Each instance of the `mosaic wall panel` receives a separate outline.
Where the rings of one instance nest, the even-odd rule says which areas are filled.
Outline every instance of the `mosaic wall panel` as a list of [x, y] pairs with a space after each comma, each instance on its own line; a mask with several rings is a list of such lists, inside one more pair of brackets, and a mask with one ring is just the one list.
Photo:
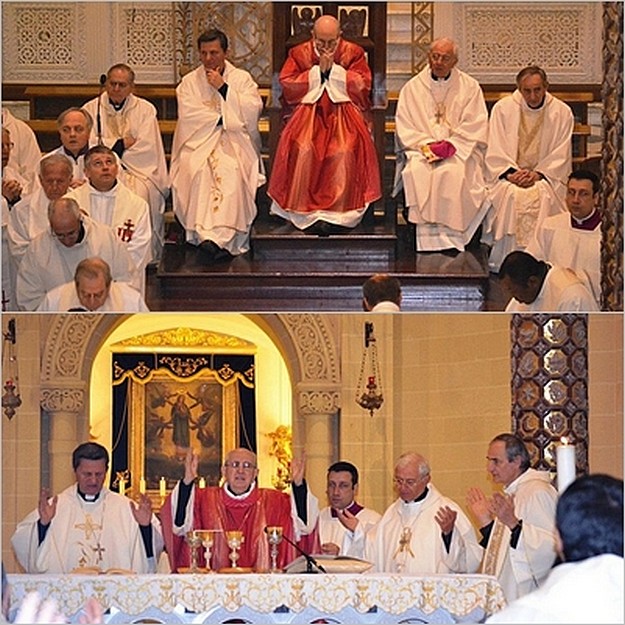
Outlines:
[[250, 72], [258, 84], [265, 85], [271, 84], [271, 66], [272, 10], [270, 2], [217, 2], [189, 3], [174, 3], [174, 35], [176, 80], [199, 64], [196, 40], [201, 32], [209, 28], [218, 28], [225, 32], [229, 39], [229, 59], [233, 64]]
[[54, 74], [54, 80], [73, 80], [86, 77], [87, 64], [86, 23], [86, 6], [76, 3], [48, 3], [38, 4], [2, 3], [2, 77], [4, 81], [18, 80], [29, 80], [33, 82], [44, 82], [50, 79], [50, 74]]
[[429, 2], [412, 2], [411, 22], [412, 44], [411, 58], [412, 64], [412, 73], [415, 74], [425, 67], [427, 63], [428, 50], [433, 38], [433, 3]]
[[512, 418], [513, 431], [523, 439], [530, 453], [533, 467], [541, 470], [556, 471], [556, 447], [563, 437], [576, 446], [576, 468], [578, 476], [588, 472], [588, 364], [587, 345], [588, 329], [586, 315], [526, 315], [514, 314], [511, 320], [511, 368]]
[[522, 67], [531, 64], [537, 64], [545, 69], [552, 83], [599, 83], [601, 74], [601, 58], [595, 42], [602, 39], [601, 4], [596, 2], [564, 3], [547, 2], [539, 3], [511, 3], [458, 3], [454, 8], [454, 28], [461, 52], [462, 68], [481, 82], [510, 82]]
[[604, 69], [604, 79], [602, 87], [603, 113], [602, 121], [603, 131], [602, 194], [602, 232], [603, 236], [602, 255], [602, 310], [623, 311], [623, 120], [623, 100], [624, 96], [623, 81], [623, 2], [618, 2], [604, 3], [604, 43], [603, 47]]
[[111, 29], [110, 44], [113, 59], [121, 59], [132, 67], [137, 74], [137, 80], [141, 82], [158, 82], [166, 75], [170, 83], [174, 81], [173, 64], [174, 57], [172, 35], [174, 22], [171, 3], [112, 3], [112, 19], [114, 27]]

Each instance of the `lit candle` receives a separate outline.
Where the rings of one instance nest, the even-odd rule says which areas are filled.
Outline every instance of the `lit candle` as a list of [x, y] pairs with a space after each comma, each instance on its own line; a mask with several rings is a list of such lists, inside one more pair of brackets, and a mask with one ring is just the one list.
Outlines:
[[165, 498], [166, 494], [166, 481], [164, 477], [161, 477], [159, 483], [159, 493], [161, 498]]
[[125, 480], [120, 478], [118, 484], [118, 491], [120, 495], [124, 496], [125, 494], [125, 486], [126, 488]]
[[374, 386], [375, 384], [375, 376], [369, 376], [368, 381], [368, 385], [370, 386]]
[[558, 446], [556, 450], [557, 466], [557, 484], [559, 493], [561, 493], [576, 479], [575, 458], [575, 445], [570, 445], [564, 436], [561, 440], [562, 444]]
[[141, 477], [139, 483], [139, 490], [140, 494], [145, 494], [146, 490], [146, 482], [144, 477]]
[[206, 488], [206, 481], [204, 477], [201, 477], [200, 476], [198, 485], [200, 489], [202, 489]]

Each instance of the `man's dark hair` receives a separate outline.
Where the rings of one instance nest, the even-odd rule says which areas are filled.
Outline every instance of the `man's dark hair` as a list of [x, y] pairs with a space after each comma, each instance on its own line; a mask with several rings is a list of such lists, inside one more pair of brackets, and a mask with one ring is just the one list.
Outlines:
[[213, 28], [213, 29], [208, 30], [201, 33], [197, 40], [198, 49], [200, 48], [202, 43], [207, 43], [215, 41], [219, 41], [221, 47], [224, 52], [226, 52], [228, 48], [228, 39], [225, 33], [218, 29]]
[[581, 477], [573, 482], [559, 497], [556, 510], [556, 525], [562, 539], [564, 560], [570, 562], [579, 561], [602, 554], [615, 554], [623, 558], [623, 480], [603, 474], [595, 474]]
[[528, 282], [531, 277], [543, 278], [550, 267], [543, 261], [538, 260], [526, 252], [517, 250], [512, 252], [506, 256], [500, 268], [498, 275], [499, 279], [509, 277], [512, 282], [521, 286], [527, 286]]
[[399, 306], [401, 302], [401, 287], [398, 279], [387, 274], [375, 274], [366, 281], [363, 286], [363, 295], [370, 307], [373, 307], [383, 301], [389, 301], [393, 302]]
[[72, 465], [74, 470], [76, 470], [83, 459], [88, 460], [105, 460], [106, 467], [108, 470], [109, 462], [109, 455], [107, 449], [98, 443], [92, 442], [81, 443], [73, 452], [72, 457]]
[[352, 477], [352, 486], [356, 486], [358, 483], [358, 471], [356, 467], [351, 463], [346, 461], [339, 461], [332, 464], [328, 469], [328, 475], [332, 472], [349, 472]]
[[597, 194], [600, 190], [600, 183], [599, 179], [596, 174], [589, 170], [582, 169], [578, 169], [573, 171], [569, 176], [568, 180], [574, 179], [577, 180], [588, 180], [592, 182], [593, 195]]
[[97, 145], [88, 149], [84, 157], [84, 162], [85, 166], [89, 166], [94, 154], [104, 154], [115, 157], [115, 153], [108, 147], [103, 145]]
[[524, 68], [518, 73], [515, 80], [517, 87], [520, 87], [520, 83], [525, 77], [533, 75], [539, 75], [545, 88], [549, 87], [548, 79], [546, 73], [543, 69], [536, 65], [532, 65]]
[[530, 458], [529, 453], [523, 441], [517, 435], [506, 433], [502, 433], [492, 439], [491, 443], [498, 441], [505, 442], [506, 457], [509, 462], [513, 462], [517, 457], [521, 458], [520, 468], [523, 473], [530, 468]]

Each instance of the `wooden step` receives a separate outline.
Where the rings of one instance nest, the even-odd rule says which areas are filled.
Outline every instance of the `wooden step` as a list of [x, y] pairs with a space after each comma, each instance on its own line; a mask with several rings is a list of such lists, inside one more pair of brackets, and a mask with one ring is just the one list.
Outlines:
[[396, 276], [402, 284], [402, 311], [476, 311], [484, 309], [488, 293], [489, 278], [485, 250], [467, 251], [453, 255], [441, 253], [416, 253], [406, 246], [405, 232], [400, 231], [398, 244], [399, 258], [395, 260], [344, 256], [340, 258], [318, 257], [303, 257], [299, 254], [266, 260], [256, 251], [219, 264], [206, 264], [202, 252], [188, 244], [167, 244], [147, 294], [147, 303], [151, 310], [184, 311], [263, 311], [270, 312], [303, 311], [362, 311], [362, 284], [374, 273], [383, 272]]
[[264, 220], [258, 220], [252, 230], [251, 239], [255, 258], [268, 261], [290, 259], [302, 261], [317, 261], [338, 260], [372, 262], [394, 261], [396, 255], [397, 238], [394, 224], [387, 224], [382, 220], [375, 220], [371, 223], [361, 223], [353, 229], [327, 235], [313, 234], [297, 229], [290, 223], [278, 217], [270, 217]]

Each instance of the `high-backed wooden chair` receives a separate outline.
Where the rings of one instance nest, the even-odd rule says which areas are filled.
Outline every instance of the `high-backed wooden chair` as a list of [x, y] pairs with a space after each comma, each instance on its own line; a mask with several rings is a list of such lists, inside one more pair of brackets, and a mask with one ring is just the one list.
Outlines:
[[[384, 135], [385, 113], [387, 105], [385, 76], [386, 68], [386, 2], [347, 2], [343, 3], [323, 2], [314, 5], [289, 2], [274, 2], [273, 7], [273, 22], [272, 55], [273, 62], [272, 91], [270, 113], [271, 135], [269, 141], [270, 163], [276, 150], [281, 127], [280, 94], [279, 74], [290, 48], [310, 38], [314, 21], [323, 14], [334, 15], [340, 21], [343, 37], [362, 46], [365, 51], [372, 74], [373, 136], [377, 153], [381, 177], [383, 181], [384, 151]], [[385, 204], [382, 198], [378, 203], [381, 207]]]

